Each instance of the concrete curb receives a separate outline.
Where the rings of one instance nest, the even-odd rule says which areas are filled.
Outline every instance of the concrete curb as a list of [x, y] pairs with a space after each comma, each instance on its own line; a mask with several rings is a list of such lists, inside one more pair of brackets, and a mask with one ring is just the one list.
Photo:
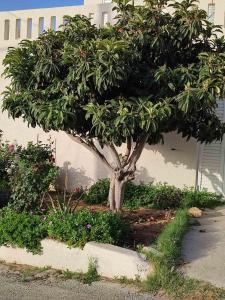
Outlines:
[[134, 279], [138, 277], [143, 280], [146, 279], [149, 274], [153, 272], [153, 266], [147, 262], [138, 252], [108, 244], [103, 244], [92, 242], [87, 243], [83, 249], [77, 248], [68, 248], [68, 246], [60, 242], [48, 239], [46, 239], [41, 242], [43, 250], [41, 255], [29, 253], [25, 249], [2, 246], [0, 248], [0, 259], [8, 263], [12, 263], [23, 264], [41, 268], [46, 266], [61, 270], [68, 270], [72, 272], [87, 272], [90, 259], [94, 259], [96, 262], [96, 266], [99, 274], [105, 277], [112, 278], [125, 276], [129, 279]]

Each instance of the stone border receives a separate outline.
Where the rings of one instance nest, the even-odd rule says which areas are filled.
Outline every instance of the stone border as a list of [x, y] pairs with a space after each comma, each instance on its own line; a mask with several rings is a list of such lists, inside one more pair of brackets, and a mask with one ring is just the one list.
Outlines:
[[99, 275], [113, 279], [116, 277], [125, 277], [129, 279], [134, 279], [138, 277], [143, 280], [146, 279], [149, 274], [153, 272], [153, 266], [147, 262], [138, 252], [108, 244], [103, 244], [92, 242], [87, 243], [83, 249], [77, 248], [68, 248], [68, 246], [60, 242], [48, 239], [46, 239], [41, 242], [43, 250], [41, 255], [28, 252], [24, 249], [4, 246], [0, 246], [0, 259], [8, 263], [14, 263], [28, 265], [41, 268], [46, 266], [61, 270], [68, 270], [72, 272], [87, 272], [90, 260], [94, 258]]

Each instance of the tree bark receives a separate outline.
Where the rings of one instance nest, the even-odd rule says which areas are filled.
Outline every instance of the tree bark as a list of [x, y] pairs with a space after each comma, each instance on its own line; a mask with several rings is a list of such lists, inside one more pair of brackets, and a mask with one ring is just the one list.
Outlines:
[[125, 155], [121, 159], [116, 147], [112, 144], [106, 145], [111, 152], [114, 159], [114, 164], [110, 163], [101, 150], [95, 145], [95, 141], [92, 139], [86, 139], [79, 136], [75, 134], [68, 134], [71, 139], [82, 145], [90, 151], [97, 157], [102, 161], [105, 166], [111, 173], [110, 187], [109, 191], [108, 200], [110, 206], [110, 210], [117, 212], [121, 211], [122, 205], [123, 204], [125, 187], [127, 183], [135, 178], [136, 164], [141, 155], [145, 145], [148, 139], [148, 134], [142, 134], [139, 138], [132, 152], [132, 144], [133, 142], [131, 137], [127, 139], [127, 147]]
[[115, 200], [115, 174], [112, 174], [110, 181], [110, 187], [109, 191], [108, 200], [110, 206], [110, 210], [115, 211], [116, 207]]

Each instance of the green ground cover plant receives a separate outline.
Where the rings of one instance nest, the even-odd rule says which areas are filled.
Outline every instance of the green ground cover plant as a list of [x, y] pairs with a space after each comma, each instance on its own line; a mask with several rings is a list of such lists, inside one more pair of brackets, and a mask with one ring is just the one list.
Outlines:
[[[202, 208], [212, 208], [222, 204], [224, 204], [223, 196], [218, 194], [209, 192], [206, 190], [197, 191], [192, 188], [187, 188], [181, 189], [171, 186], [164, 184], [147, 184], [137, 185], [131, 182], [126, 185], [124, 196], [124, 207], [132, 209], [136, 209], [140, 207], [163, 209], [186, 208], [196, 206]], [[98, 181], [90, 187], [90, 188], [83, 198], [87, 203], [92, 204], [106, 204], [109, 191], [110, 183], [108, 179], [104, 179]]]
[[183, 275], [177, 268], [181, 262], [181, 246], [183, 237], [186, 232], [189, 225], [189, 218], [187, 209], [179, 209], [173, 221], [167, 225], [155, 243], [155, 252], [151, 251], [144, 251], [148, 259], [150, 259], [153, 263], [155, 267], [155, 273], [143, 284], [147, 290], [156, 292], [163, 289], [168, 295], [174, 299], [185, 300], [191, 300], [195, 299], [202, 300], [213, 300], [215, 299], [220, 300], [225, 299], [225, 290], [216, 288], [209, 284], [185, 277]]
[[87, 242], [92, 241], [114, 244], [115, 245], [122, 245], [124, 240], [128, 234], [129, 228], [128, 224], [124, 221], [120, 215], [109, 212], [100, 212], [94, 213], [86, 209], [79, 210], [74, 213], [56, 212], [51, 212], [46, 215], [37, 215], [25, 212], [17, 212], [9, 208], [5, 208], [0, 211], [0, 245], [10, 245], [25, 248], [29, 251], [35, 253], [41, 252], [41, 240], [48, 237], [54, 239], [64, 242], [72, 247], [83, 247]]

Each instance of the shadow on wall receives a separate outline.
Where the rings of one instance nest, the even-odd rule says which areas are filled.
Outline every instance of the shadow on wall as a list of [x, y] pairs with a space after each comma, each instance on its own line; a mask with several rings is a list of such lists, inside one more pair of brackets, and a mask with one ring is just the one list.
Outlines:
[[135, 175], [135, 181], [137, 184], [152, 183], [154, 182], [154, 178], [150, 176], [149, 175], [148, 169], [144, 167], [139, 167], [136, 172]]
[[[165, 135], [165, 143], [162, 145], [158, 145], [154, 146], [146, 145], [145, 149], [137, 168], [135, 182], [138, 184], [158, 182], [165, 183], [178, 186], [178, 187], [189, 186], [194, 186], [195, 182], [197, 159], [197, 142], [193, 139], [188, 142], [180, 136], [173, 133]], [[65, 178], [67, 178], [67, 184], [68, 190], [73, 190], [74, 188], [79, 186], [88, 187], [94, 183], [97, 179], [109, 177], [110, 175], [104, 167], [100, 160], [96, 159], [92, 159], [91, 162], [94, 166], [94, 178], [87, 176], [88, 172], [87, 168], [74, 168], [69, 161], [65, 161], [62, 168], [60, 168], [60, 177], [58, 182], [62, 188], [65, 186]], [[221, 178], [217, 172], [211, 168], [202, 169], [202, 174], [210, 181], [213, 188], [216, 192], [221, 192], [221, 187], [223, 184]]]
[[75, 187], [81, 186], [85, 188], [86, 187], [90, 186], [94, 181], [89, 177], [85, 175], [86, 171], [82, 168], [78, 168], [76, 169], [72, 167], [70, 167], [71, 163], [67, 161], [65, 163], [64, 161], [63, 167], [60, 168], [59, 173], [59, 177], [57, 183], [57, 185], [64, 189], [65, 187], [68, 191], [72, 191]]

